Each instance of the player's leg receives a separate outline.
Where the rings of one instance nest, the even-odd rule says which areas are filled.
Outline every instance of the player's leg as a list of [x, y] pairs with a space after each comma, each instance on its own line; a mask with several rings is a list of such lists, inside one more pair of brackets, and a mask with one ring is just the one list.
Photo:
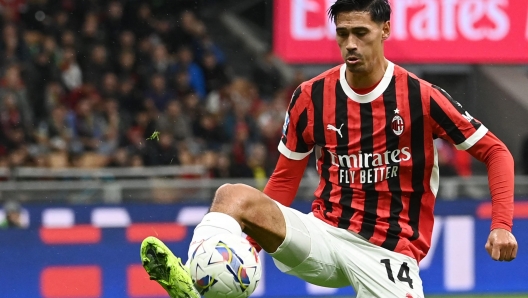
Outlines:
[[[272, 256], [277, 266], [281, 271], [298, 277], [313, 284], [329, 287], [339, 287], [348, 286], [349, 282], [346, 276], [336, 264], [335, 249], [335, 241], [324, 231], [327, 224], [317, 219], [312, 215], [304, 214], [294, 209], [279, 204], [260, 191], [246, 185], [239, 184], [235, 185], [225, 185], [218, 190], [211, 207], [211, 213], [207, 214], [195, 231], [192, 242], [197, 243], [219, 233], [225, 233], [222, 229], [228, 230], [232, 233], [240, 234], [240, 230], [252, 237], [262, 248]], [[195, 248], [191, 246], [189, 251], [193, 252]], [[227, 228], [229, 221], [231, 228]]]
[[339, 262], [342, 266], [351, 283], [356, 290], [358, 298], [374, 297], [385, 298], [423, 298], [423, 290], [417, 262], [411, 257], [382, 248], [367, 241], [356, 234], [344, 230], [331, 227], [327, 231], [337, 238], [342, 239], [339, 249]]
[[327, 233], [326, 229], [331, 226], [313, 216], [313, 214], [304, 214], [294, 209], [278, 205], [285, 219], [286, 227], [286, 234], [285, 239], [275, 253], [270, 254], [274, 259], [275, 264], [282, 272], [296, 276], [310, 283], [321, 286], [335, 288], [350, 286], [348, 278], [339, 264], [338, 252], [339, 240]]
[[[303, 214], [293, 209], [278, 204], [261, 192], [248, 186], [239, 184], [233, 185], [228, 184], [221, 187], [217, 190], [210, 211], [195, 229], [192, 242], [189, 251], [189, 257], [200, 243], [212, 236], [225, 233], [241, 236], [243, 231], [257, 241], [276, 261], [277, 265], [282, 271], [299, 277], [315, 284], [330, 287], [348, 286], [348, 281], [340, 269], [335, 266], [332, 240], [326, 240], [327, 234], [322, 226], [327, 225], [310, 215]], [[181, 297], [189, 291], [189, 287], [192, 283], [186, 268], [181, 263], [179, 258], [174, 257], [166, 247], [159, 245], [160, 241], [152, 237], [145, 240], [142, 247], [142, 258], [144, 267], [153, 279], [157, 280], [169, 293], [173, 297]], [[161, 257], [147, 257], [147, 247], [156, 248]], [[168, 268], [169, 275], [152, 275], [157, 271], [148, 268]], [[171, 259], [173, 262], [164, 262]]]
[[276, 203], [266, 195], [260, 191], [247, 185], [239, 184], [225, 184], [216, 191], [209, 213], [204, 217], [199, 225], [195, 229], [190, 251], [201, 241], [215, 235], [225, 233], [229, 233], [241, 236], [243, 232], [251, 236], [266, 251], [270, 253], [274, 252], [284, 240], [286, 233], [285, 219]]
[[[274, 252], [284, 240], [286, 233], [285, 219], [276, 203], [260, 191], [242, 184], [227, 184], [222, 186], [217, 190], [209, 213], [205, 215], [200, 224], [196, 227], [189, 250], [189, 258], [200, 243], [214, 235], [224, 234], [228, 233], [242, 237], [242, 231], [250, 235], [268, 252]], [[149, 237], [142, 242], [141, 256], [144, 267], [152, 279], [157, 280], [167, 291], [173, 297], [200, 297], [193, 287], [191, 278], [187, 268], [183, 265], [180, 258], [175, 257], [169, 249], [160, 241], [153, 237]]]

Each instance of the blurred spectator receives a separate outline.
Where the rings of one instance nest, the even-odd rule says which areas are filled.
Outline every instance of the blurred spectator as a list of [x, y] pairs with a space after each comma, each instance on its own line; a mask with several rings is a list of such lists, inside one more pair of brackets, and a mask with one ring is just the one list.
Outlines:
[[271, 98], [282, 86], [282, 78], [279, 70], [275, 65], [275, 56], [271, 50], [264, 53], [258, 61], [258, 66], [254, 69], [253, 76], [254, 81], [259, 83], [260, 90], [263, 97], [267, 99]]
[[172, 72], [187, 72], [189, 77], [189, 84], [193, 89], [199, 96], [200, 98], [204, 98], [206, 94], [206, 86], [204, 77], [202, 69], [194, 61], [193, 53], [190, 48], [186, 46], [182, 46], [178, 51], [177, 56], [177, 62]]
[[173, 136], [176, 141], [182, 141], [188, 139], [192, 136], [192, 129], [191, 122], [189, 118], [186, 114], [182, 112], [182, 108], [180, 102], [175, 100], [171, 100], [167, 105], [166, 110], [159, 117], [157, 121], [157, 126], [160, 131], [165, 131]]
[[183, 166], [187, 166], [194, 165], [196, 161], [196, 159], [194, 155], [184, 146], [179, 151], [179, 160], [181, 165]]
[[101, 154], [106, 155], [110, 155], [117, 149], [120, 142], [120, 137], [124, 132], [127, 125], [123, 120], [124, 118], [120, 117], [119, 112], [119, 106], [117, 101], [113, 98], [108, 98], [103, 104], [102, 118], [104, 119], [105, 123], [105, 129], [103, 133], [102, 140], [101, 144], [98, 151]]
[[133, 80], [129, 78], [121, 81], [118, 98], [121, 115], [123, 117], [134, 118], [136, 114], [146, 108], [144, 102], [142, 95], [135, 87]]
[[[267, 157], [267, 167], [273, 167], [276, 163], [280, 154], [277, 149], [278, 140], [281, 138], [282, 132], [282, 128], [288, 104], [284, 99], [286, 90], [281, 92], [277, 92], [273, 100], [267, 104], [262, 113], [258, 116], [257, 121], [261, 135], [260, 140], [267, 149], [268, 154]], [[266, 168], [269, 173], [271, 168]]]
[[126, 132], [126, 138], [124, 143], [133, 155], [139, 155], [144, 160], [148, 149], [146, 145], [146, 140], [154, 131], [154, 124], [147, 111], [139, 111], [136, 115], [132, 125]]
[[53, 81], [47, 83], [44, 96], [45, 96], [45, 104], [46, 118], [49, 116], [53, 108], [57, 105], [65, 103], [65, 95], [66, 91], [63, 87], [60, 81]]
[[111, 158], [108, 164], [108, 167], [127, 167], [132, 166], [130, 155], [127, 149], [125, 148], [118, 148], [114, 153]]
[[211, 52], [207, 52], [203, 55], [202, 62], [202, 66], [204, 70], [204, 75], [207, 93], [211, 92], [215, 90], [228, 83], [228, 77], [227, 72], [223, 64], [219, 64], [216, 56]]
[[50, 35], [45, 35], [43, 38], [41, 48], [42, 53], [44, 53], [48, 59], [48, 61], [47, 62], [55, 66], [59, 65], [60, 59], [60, 50], [54, 37]]
[[20, 36], [17, 28], [13, 23], [5, 24], [2, 30], [2, 37], [0, 41], [0, 53], [2, 53], [0, 60], [1, 65], [5, 65], [15, 63], [21, 63], [27, 61], [29, 54], [23, 39]]
[[76, 36], [74, 32], [70, 30], [66, 30], [61, 32], [60, 42], [60, 46], [64, 49], [69, 48], [73, 48], [74, 50], [74, 52], [76, 52], [77, 40]]
[[[82, 46], [78, 49], [81, 50], [82, 57], [89, 57], [92, 55], [93, 49], [95, 46], [104, 42], [104, 37], [102, 31], [99, 30], [99, 22], [97, 14], [92, 12], [87, 14], [84, 19], [84, 22], [82, 27], [81, 32], [80, 42]], [[88, 65], [88, 61], [82, 61], [83, 67], [85, 67]]]
[[200, 103], [200, 101], [195, 93], [190, 93], [183, 97], [182, 104], [183, 108], [182, 109], [186, 114], [190, 121], [191, 121], [192, 125], [199, 122], [199, 118], [204, 114], [204, 108]]
[[181, 44], [181, 41], [174, 38], [174, 29], [172, 25], [172, 20], [162, 15], [162, 18], [158, 19], [155, 24], [155, 29], [156, 31], [155, 36], [162, 44], [166, 45], [167, 49], [170, 53], [174, 53]]
[[2, 11], [4, 20], [16, 22], [20, 20], [20, 12], [24, 11], [24, 8], [26, 8], [26, 1], [22, 0], [17, 0], [13, 1], [4, 1], [0, 2], [0, 7]]
[[35, 118], [37, 122], [44, 119], [49, 111], [46, 105], [46, 89], [48, 83], [59, 79], [59, 70], [56, 63], [58, 58], [56, 50], [56, 46], [52, 38], [46, 36], [44, 43], [47, 43], [47, 48], [39, 48], [37, 53], [33, 58], [33, 63], [32, 67], [28, 68], [28, 82], [31, 87], [29, 90], [29, 98], [31, 98], [31, 104], [33, 108]]
[[26, 141], [26, 131], [24, 128], [24, 115], [18, 106], [14, 94], [10, 93], [3, 94], [1, 105], [0, 114], [1, 140], [4, 150], [8, 151], [17, 149], [23, 146]]
[[120, 33], [119, 38], [119, 43], [118, 50], [112, 53], [115, 57], [116, 56], [118, 52], [135, 52], [136, 38], [136, 37], [132, 31], [128, 30], [125, 30]]
[[258, 143], [253, 145], [250, 152], [247, 163], [249, 167], [253, 172], [253, 176], [257, 182], [257, 189], [263, 190], [267, 180], [271, 172], [268, 171], [267, 166], [266, 160], [267, 156], [267, 148], [262, 144]]
[[147, 91], [145, 95], [147, 103], [147, 107], [150, 109], [154, 109], [157, 111], [163, 111], [166, 107], [167, 103], [175, 96], [167, 89], [165, 77], [161, 74], [157, 73], [152, 75], [151, 82], [151, 88]]
[[67, 147], [72, 138], [73, 132], [73, 127], [69, 126], [67, 119], [67, 111], [65, 107], [61, 105], [56, 105], [51, 112], [51, 117], [40, 122], [35, 134], [35, 139], [37, 143], [39, 152], [45, 152], [49, 150], [54, 151], [67, 151]]
[[100, 93], [103, 98], [118, 98], [119, 96], [119, 84], [117, 76], [113, 73], [109, 72], [104, 74], [101, 81]]
[[117, 75], [121, 80], [125, 80], [129, 79], [136, 83], [140, 80], [139, 75], [137, 71], [136, 59], [136, 55], [133, 51], [127, 50], [123, 50], [119, 55], [119, 60], [117, 68]]
[[178, 25], [176, 29], [175, 35], [175, 39], [179, 40], [183, 44], [191, 44], [195, 35], [196, 31], [195, 31], [198, 26], [199, 21], [193, 12], [189, 11], [184, 11], [181, 15], [177, 23]]
[[141, 155], [137, 154], [133, 154], [135, 155], [132, 155], [130, 165], [132, 167], [143, 167], [144, 165], [143, 159]]
[[3, 210], [5, 214], [5, 218], [0, 224], [0, 228], [5, 229], [10, 229], [14, 228], [16, 229], [25, 228], [24, 224], [23, 224], [21, 215], [22, 209], [21, 205], [16, 201], [11, 200], [6, 202], [3, 206]]
[[84, 72], [85, 76], [85, 81], [94, 84], [99, 87], [101, 82], [101, 79], [105, 73], [108, 73], [113, 71], [112, 67], [108, 61], [108, 54], [107, 50], [105, 46], [101, 44], [94, 46], [90, 54], [90, 58], [85, 67], [86, 71]]
[[80, 67], [76, 59], [75, 50], [72, 48], [64, 48], [63, 59], [60, 66], [62, 81], [68, 90], [73, 90], [81, 86], [83, 79], [83, 75]]
[[203, 153], [200, 157], [199, 163], [203, 165], [206, 169], [207, 173], [206, 175], [211, 178], [216, 178], [219, 176], [218, 171], [218, 154], [214, 151], [208, 150], [203, 152]]
[[120, 33], [124, 30], [123, 15], [123, 4], [119, 1], [113, 0], [108, 3], [106, 11], [104, 24], [103, 24], [106, 35], [107, 44], [109, 44], [112, 49], [118, 48], [119, 44], [118, 45], [119, 37]]
[[74, 130], [73, 137], [73, 146], [72, 151], [80, 153], [87, 151], [96, 152], [102, 144], [104, 135], [106, 128], [106, 123], [102, 117], [93, 111], [93, 104], [88, 98], [83, 98], [77, 104], [75, 112], [72, 118]]
[[21, 78], [19, 66], [15, 64], [11, 64], [5, 71], [5, 75], [0, 79], [0, 98], [9, 97], [10, 101], [18, 110], [21, 115], [20, 122], [19, 124], [27, 131], [31, 128], [33, 120], [33, 110], [28, 98], [27, 90], [24, 83]]
[[172, 59], [169, 55], [168, 51], [165, 45], [160, 44], [153, 47], [152, 53], [152, 62], [150, 68], [148, 72], [150, 76], [150, 74], [155, 73], [162, 74], [165, 78], [169, 77], [169, 73], [170, 69], [173, 65]]
[[135, 51], [136, 55], [136, 59], [137, 71], [140, 78], [136, 85], [137, 88], [144, 90], [148, 87], [150, 75], [152, 74], [152, 65], [153, 57], [151, 56], [153, 51], [153, 43], [151, 42], [151, 38], [144, 38], [139, 40], [137, 50]]
[[53, 21], [49, 24], [49, 28], [48, 30], [52, 35], [54, 39], [58, 40], [60, 37], [61, 32], [63, 32], [69, 27], [71, 28], [73, 24], [70, 20], [69, 15], [66, 11], [62, 10], [58, 10], [60, 11], [55, 12], [53, 16]]
[[234, 177], [236, 176], [234, 166], [232, 165], [230, 157], [226, 154], [221, 153], [223, 154], [219, 154], [216, 164], [216, 167], [213, 172], [214, 174], [214, 178], [227, 178]]
[[181, 98], [185, 97], [190, 94], [195, 94], [195, 91], [190, 84], [190, 77], [188, 72], [184, 71], [180, 71], [174, 75], [173, 88], [174, 92], [177, 97]]
[[132, 31], [136, 33], [139, 38], [143, 38], [148, 36], [154, 32], [154, 28], [155, 20], [152, 14], [152, 12], [147, 2], [143, 2], [140, 6], [138, 10], [137, 9], [136, 19], [131, 25]]
[[225, 56], [223, 52], [213, 41], [210, 36], [205, 31], [205, 26], [200, 26], [197, 28], [203, 28], [203, 32], [198, 33], [198, 34], [193, 41], [193, 48], [196, 56], [196, 60], [201, 61], [204, 59], [205, 55], [209, 53], [213, 55], [218, 63], [218, 64], [225, 65]]
[[193, 125], [194, 129], [194, 135], [196, 135], [203, 147], [209, 150], [219, 150], [226, 141], [226, 136], [222, 128], [219, 124], [218, 121], [214, 115], [206, 113], [197, 120]]
[[256, 87], [248, 81], [244, 79], [237, 79], [232, 83], [231, 90], [231, 99], [232, 105], [230, 109], [226, 111], [223, 122], [226, 133], [229, 139], [232, 140], [235, 136], [238, 127], [243, 126], [248, 130], [249, 142], [255, 142], [261, 137], [255, 119], [258, 115], [262, 107], [262, 102], [256, 93]]
[[159, 137], [159, 141], [154, 141], [152, 140], [148, 141], [147, 155], [146, 156], [145, 165], [150, 166], [159, 166], [178, 165], [180, 164], [178, 150], [174, 141], [173, 135], [169, 132], [161, 131]]
[[245, 178], [249, 178], [253, 177], [253, 171], [249, 166], [247, 162], [248, 152], [250, 147], [249, 136], [249, 130], [247, 126], [243, 123], [239, 123], [236, 128], [235, 133], [235, 138], [232, 144], [232, 164], [233, 168], [232, 173], [233, 177]]
[[215, 114], [223, 115], [227, 114], [232, 107], [231, 88], [232, 84], [225, 84], [218, 89], [213, 91], [209, 93], [206, 99], [205, 108], [208, 112]]
[[[94, 102], [98, 101], [99, 95], [98, 91], [94, 85], [89, 83], [84, 83], [75, 89], [68, 92], [63, 96], [61, 102], [66, 105], [68, 109], [73, 110], [76, 108], [77, 104], [80, 100], [84, 98], [88, 98], [93, 99]], [[55, 92], [61, 92], [58, 90], [52, 90]]]

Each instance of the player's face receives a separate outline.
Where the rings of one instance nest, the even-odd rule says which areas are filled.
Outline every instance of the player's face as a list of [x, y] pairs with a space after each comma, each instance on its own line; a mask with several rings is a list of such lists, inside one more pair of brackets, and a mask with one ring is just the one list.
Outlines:
[[353, 73], [370, 73], [375, 66], [384, 62], [383, 45], [383, 41], [389, 37], [390, 29], [390, 22], [379, 23], [372, 21], [370, 14], [367, 12], [349, 11], [351, 12], [342, 12], [337, 15], [336, 22], [336, 38], [341, 51], [342, 56], [346, 63], [348, 70]]

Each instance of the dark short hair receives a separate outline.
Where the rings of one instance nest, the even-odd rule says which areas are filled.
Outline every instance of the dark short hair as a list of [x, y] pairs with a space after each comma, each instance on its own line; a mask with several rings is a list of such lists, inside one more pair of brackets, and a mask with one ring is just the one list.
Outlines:
[[390, 20], [391, 10], [389, 0], [337, 0], [328, 10], [328, 15], [331, 20], [335, 23], [338, 14], [342, 12], [348, 12], [352, 11], [367, 12], [371, 15], [371, 19], [375, 22], [382, 23]]

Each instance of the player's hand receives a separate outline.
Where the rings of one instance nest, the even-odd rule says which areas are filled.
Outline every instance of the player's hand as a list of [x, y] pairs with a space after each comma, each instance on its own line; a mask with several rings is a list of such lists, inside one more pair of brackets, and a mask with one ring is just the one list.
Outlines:
[[513, 234], [507, 230], [498, 228], [491, 231], [488, 238], [485, 248], [490, 255], [493, 260], [504, 261], [509, 261], [514, 260], [517, 254], [518, 246], [516, 239]]

